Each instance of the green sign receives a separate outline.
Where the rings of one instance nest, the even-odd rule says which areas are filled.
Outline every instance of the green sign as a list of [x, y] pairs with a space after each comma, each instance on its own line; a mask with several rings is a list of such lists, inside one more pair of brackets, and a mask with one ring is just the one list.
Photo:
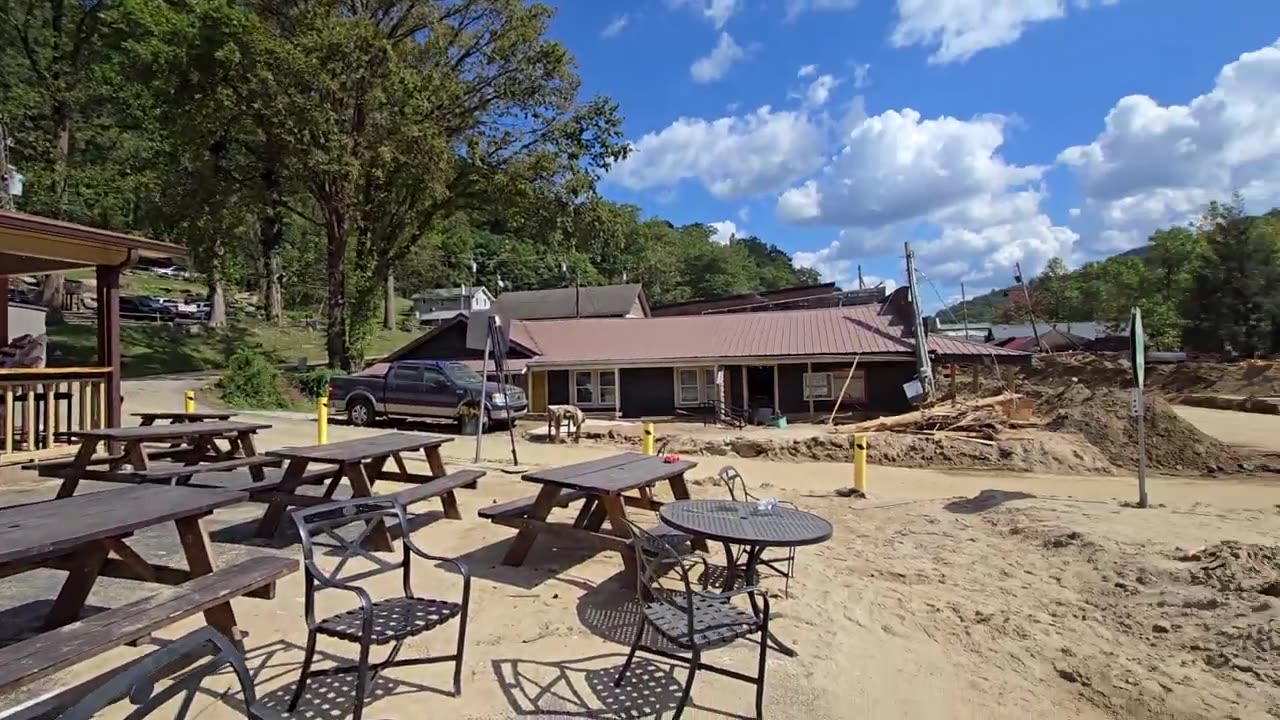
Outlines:
[[1131, 313], [1130, 331], [1131, 351], [1131, 362], [1133, 370], [1135, 386], [1139, 388], [1144, 387], [1145, 371], [1145, 338], [1140, 309], [1133, 306]]

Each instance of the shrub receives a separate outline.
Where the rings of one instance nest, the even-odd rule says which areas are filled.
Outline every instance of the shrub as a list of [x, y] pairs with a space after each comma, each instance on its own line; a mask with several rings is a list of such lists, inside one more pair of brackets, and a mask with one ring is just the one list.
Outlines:
[[318, 367], [304, 373], [294, 374], [291, 378], [293, 385], [310, 400], [314, 401], [328, 393], [330, 380], [335, 374], [332, 368], [324, 367]]
[[284, 379], [273, 358], [258, 347], [242, 347], [230, 359], [219, 384], [222, 391], [223, 400], [231, 406], [248, 408], [275, 409], [289, 407], [289, 401], [284, 389]]

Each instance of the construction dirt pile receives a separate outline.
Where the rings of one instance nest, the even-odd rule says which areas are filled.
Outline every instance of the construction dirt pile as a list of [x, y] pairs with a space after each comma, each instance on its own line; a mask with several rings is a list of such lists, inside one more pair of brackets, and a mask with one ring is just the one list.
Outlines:
[[[1149, 392], [1171, 396], [1190, 394], [1212, 394], [1261, 397], [1280, 396], [1280, 362], [1268, 360], [1247, 360], [1238, 362], [1187, 362], [1172, 364], [1147, 364], [1145, 384]], [[1037, 356], [1032, 365], [1024, 368], [1005, 368], [1003, 373], [1015, 391], [1039, 396], [1078, 382], [1092, 388], [1108, 388], [1127, 389], [1133, 385], [1132, 371], [1126, 354], [1071, 352]], [[982, 380], [983, 391], [992, 395], [994, 378]], [[960, 388], [965, 387], [962, 378]]]
[[[1129, 415], [1130, 392], [1117, 388], [1100, 387], [1092, 390], [1080, 382], [1040, 397], [1037, 403], [1037, 412], [1048, 419], [1046, 430], [1077, 432], [1114, 465], [1125, 468], [1136, 468], [1138, 455], [1136, 425]], [[1148, 468], [1162, 472], [1211, 473], [1254, 472], [1259, 469], [1238, 451], [1204, 433], [1175, 413], [1168, 403], [1158, 397], [1149, 397], [1146, 403], [1146, 454]]]

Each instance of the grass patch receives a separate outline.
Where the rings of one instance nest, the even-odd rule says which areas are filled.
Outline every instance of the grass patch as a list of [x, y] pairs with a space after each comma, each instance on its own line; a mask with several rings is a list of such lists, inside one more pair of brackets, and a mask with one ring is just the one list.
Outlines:
[[[280, 327], [237, 321], [220, 330], [203, 330], [198, 334], [192, 334], [187, 329], [162, 323], [123, 324], [121, 337], [124, 377], [133, 377], [207, 370], [225, 369], [230, 358], [243, 348], [255, 347], [288, 363], [303, 357], [309, 364], [326, 360], [323, 332], [299, 327]], [[48, 328], [50, 366], [81, 366], [97, 364], [97, 330], [94, 324], [63, 324]], [[369, 352], [371, 357], [383, 356], [420, 335], [416, 332], [382, 331], [371, 340]]]

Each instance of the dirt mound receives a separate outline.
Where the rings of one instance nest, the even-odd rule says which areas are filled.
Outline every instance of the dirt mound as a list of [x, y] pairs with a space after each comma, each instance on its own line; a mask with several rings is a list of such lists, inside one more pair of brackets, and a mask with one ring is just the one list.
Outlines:
[[[1269, 360], [1247, 360], [1238, 362], [1187, 362], [1172, 364], [1147, 365], [1146, 382], [1149, 391], [1156, 394], [1174, 395], [1199, 393], [1250, 396], [1280, 396], [1280, 362]], [[1067, 385], [1079, 383], [1095, 389], [1107, 388], [1126, 389], [1132, 386], [1132, 372], [1127, 354], [1070, 352], [1038, 356], [1030, 367], [1006, 370], [1014, 390], [1035, 396], [1051, 393]]]
[[1251, 592], [1276, 597], [1280, 596], [1280, 546], [1251, 544], [1232, 541], [1224, 541], [1219, 544], [1211, 546], [1187, 555], [1183, 559], [1201, 563], [1190, 572], [1191, 583], [1213, 587], [1225, 592]]
[[[1057, 431], [1067, 430], [1079, 433], [1114, 465], [1133, 469], [1138, 464], [1136, 425], [1129, 416], [1130, 394], [1124, 390], [1112, 388], [1090, 389], [1082, 384], [1074, 384], [1039, 398], [1038, 412], [1050, 418], [1046, 428]], [[1162, 471], [1209, 473], [1247, 470], [1239, 465], [1245, 460], [1236, 450], [1204, 433], [1177, 415], [1165, 400], [1149, 397], [1146, 406], [1146, 451], [1148, 468]]]

